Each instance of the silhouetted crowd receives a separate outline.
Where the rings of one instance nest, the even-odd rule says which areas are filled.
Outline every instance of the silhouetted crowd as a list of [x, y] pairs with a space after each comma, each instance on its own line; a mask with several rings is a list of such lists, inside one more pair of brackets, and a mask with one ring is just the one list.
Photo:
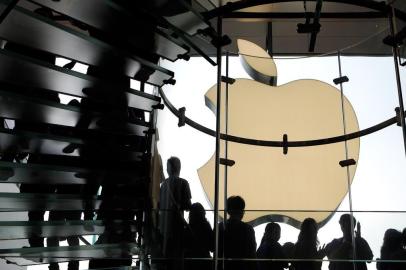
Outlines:
[[[326, 245], [320, 246], [318, 239], [318, 223], [312, 218], [307, 218], [301, 223], [300, 232], [296, 243], [287, 242], [283, 246], [278, 242], [281, 235], [281, 227], [275, 222], [268, 223], [258, 249], [256, 243], [254, 230], [252, 226], [242, 221], [244, 216], [245, 200], [239, 196], [232, 196], [227, 199], [226, 206], [228, 218], [219, 224], [218, 249], [218, 270], [280, 270], [284, 269], [295, 270], [320, 270], [324, 259], [328, 258], [329, 270], [367, 270], [367, 264], [373, 260], [373, 253], [368, 243], [361, 235], [361, 225], [351, 214], [340, 215], [339, 223], [342, 233], [342, 237], [334, 239]], [[188, 182], [179, 177], [181, 166], [180, 160], [174, 156], [167, 161], [168, 178], [162, 183], [160, 203], [160, 220], [162, 240], [162, 260], [160, 264], [161, 268], [166, 270], [185, 269], [201, 270], [213, 268], [213, 259], [211, 255], [214, 251], [215, 241], [214, 232], [206, 218], [203, 206], [199, 203], [191, 204], [191, 194]], [[406, 270], [406, 229], [402, 233], [394, 229], [388, 229], [385, 233], [380, 257], [377, 261], [377, 270]], [[184, 211], [189, 211], [189, 224], [184, 220]]]

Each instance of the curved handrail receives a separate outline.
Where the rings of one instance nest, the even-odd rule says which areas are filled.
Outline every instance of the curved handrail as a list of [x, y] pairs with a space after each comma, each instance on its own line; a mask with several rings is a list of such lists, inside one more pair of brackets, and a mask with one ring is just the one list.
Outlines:
[[[305, 147], [323, 145], [337, 143], [359, 138], [373, 133], [386, 128], [398, 122], [397, 116], [396, 116], [389, 119], [371, 127], [355, 132], [344, 135], [320, 139], [301, 141], [276, 141], [260, 140], [247, 138], [226, 134], [221, 133], [220, 138], [227, 141], [244, 144], [260, 146], [271, 147]], [[197, 130], [206, 134], [214, 137], [217, 133], [215, 131], [204, 126], [185, 116], [185, 123], [190, 126]], [[159, 93], [161, 96], [164, 103], [168, 108], [175, 116], [179, 118], [182, 115], [168, 99], [162, 89], [163, 88], [159, 88]]]
[[[289, 2], [293, 2], [296, 0], [245, 0], [241, 0], [236, 2], [230, 2], [226, 4], [215, 9], [213, 9], [204, 13], [204, 17], [207, 19], [212, 19], [219, 16], [223, 16], [238, 10], [251, 7], [265, 4], [269, 4]], [[326, 2], [332, 2], [353, 5], [367, 8], [381, 12], [387, 12], [389, 5], [387, 5], [383, 2], [378, 2], [371, 0], [323, 0]], [[406, 21], [406, 13], [398, 9], [395, 9], [395, 16], [401, 20]]]

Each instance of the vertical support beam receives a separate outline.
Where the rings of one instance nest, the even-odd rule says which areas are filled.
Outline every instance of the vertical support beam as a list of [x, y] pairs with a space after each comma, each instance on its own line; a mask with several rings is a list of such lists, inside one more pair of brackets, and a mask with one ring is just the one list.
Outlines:
[[266, 43], [266, 47], [268, 54], [272, 56], [273, 54], [273, 35], [272, 22], [268, 22], [267, 25], [267, 30]]
[[[313, 26], [315, 26], [319, 25], [321, 13], [322, 6], [323, 0], [317, 0], [316, 8], [313, 22]], [[311, 34], [309, 48], [309, 52], [314, 52], [315, 48], [316, 40], [318, 32], [314, 31]]]
[[[220, 153], [221, 115], [221, 88], [222, 56], [222, 49], [221, 44], [217, 44], [217, 93], [216, 124], [216, 140], [215, 163], [215, 182], [214, 205], [214, 225], [215, 243], [213, 257], [213, 263], [214, 261], [213, 269], [216, 270], [218, 269], [218, 254], [219, 226], [218, 222], [219, 206], [219, 183], [220, 177], [219, 173], [220, 159]], [[217, 20], [217, 34], [220, 38], [222, 35], [222, 18], [220, 15]]]
[[[225, 222], [227, 218], [227, 204], [226, 204], [228, 196], [228, 165], [225, 165], [224, 168], [224, 212], [223, 217], [224, 219], [223, 226], [224, 231], [226, 223]], [[228, 134], [228, 104], [229, 84], [230, 83], [226, 82], [225, 105], [225, 134]], [[226, 55], [226, 77], [229, 78], [229, 53], [227, 50]], [[225, 140], [225, 159], [228, 160], [228, 142], [229, 141]], [[222, 262], [223, 266], [223, 269], [225, 269], [224, 263], [224, 259]], [[223, 251], [222, 258], [224, 258], [224, 248], [223, 246]], [[224, 242], [224, 234], [223, 236], [223, 244]]]
[[[394, 42], [392, 49], [394, 61], [395, 71], [396, 75], [397, 89], [399, 102], [400, 114], [400, 119], [403, 136], [404, 145], [405, 151], [405, 156], [406, 154], [406, 125], [405, 120], [404, 105], [403, 101], [402, 88], [400, 76], [399, 65], [398, 61], [399, 57], [399, 48], [396, 42]], [[393, 39], [395, 39], [396, 33], [395, 24], [394, 9], [392, 6], [389, 13], [389, 20], [391, 35]]]
[[[349, 166], [346, 167], [347, 178], [347, 182], [349, 201], [350, 214], [351, 218], [350, 225], [351, 223], [352, 236], [351, 238], [352, 242], [353, 250], [352, 248], [353, 262], [353, 269], [356, 270], [356, 265], [355, 261], [357, 257], [356, 248], [355, 234], [354, 230], [355, 226], [354, 222], [353, 211], [352, 193], [351, 184], [351, 179], [350, 175]], [[340, 84], [340, 88], [341, 108], [342, 112], [343, 132], [345, 136], [347, 133], [346, 122], [346, 118], [344, 102], [343, 83], [342, 81]], [[343, 75], [342, 76], [341, 58], [341, 53], [339, 50], [337, 53], [338, 60], [339, 74], [340, 79]], [[344, 141], [345, 149], [345, 160], [349, 160], [348, 149], [348, 144], [347, 140]]]

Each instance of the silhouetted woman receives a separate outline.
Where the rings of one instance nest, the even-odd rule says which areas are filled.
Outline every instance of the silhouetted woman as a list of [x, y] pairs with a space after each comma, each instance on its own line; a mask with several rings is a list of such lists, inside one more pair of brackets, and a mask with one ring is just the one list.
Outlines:
[[400, 231], [393, 229], [387, 229], [384, 235], [383, 244], [381, 248], [381, 251], [380, 260], [385, 260], [377, 263], [377, 269], [380, 270], [392, 270], [394, 266], [394, 264], [390, 262], [384, 262], [386, 260], [394, 260], [396, 255], [397, 254], [402, 251], [402, 235]]
[[[185, 269], [202, 270], [207, 270], [211, 269], [210, 251], [213, 251], [214, 247], [214, 243], [213, 242], [214, 238], [213, 231], [209, 223], [206, 218], [206, 213], [204, 207], [199, 203], [195, 203], [190, 206], [189, 221], [189, 225], [187, 228], [185, 233], [186, 237], [185, 264]], [[196, 260], [196, 258], [203, 258], [203, 260]], [[187, 259], [189, 258], [193, 258], [193, 260]]]
[[[325, 255], [323, 249], [318, 250], [318, 241], [317, 236], [318, 230], [318, 226], [316, 222], [313, 218], [306, 218], [301, 225], [301, 229], [299, 234], [297, 243], [295, 245], [294, 254], [293, 258], [298, 261], [293, 261], [292, 264], [295, 270], [321, 270], [322, 261], [311, 261], [314, 260], [318, 260], [322, 259]], [[305, 259], [304, 261], [300, 261], [300, 259]]]
[[[280, 238], [281, 233], [281, 229], [279, 224], [272, 222], [267, 224], [260, 246], [257, 251], [257, 259], [285, 259], [286, 257], [283, 250], [282, 246], [278, 242]], [[285, 261], [270, 261], [272, 260], [267, 261], [263, 260], [264, 261], [258, 261], [258, 270], [281, 270], [288, 266], [288, 263]]]

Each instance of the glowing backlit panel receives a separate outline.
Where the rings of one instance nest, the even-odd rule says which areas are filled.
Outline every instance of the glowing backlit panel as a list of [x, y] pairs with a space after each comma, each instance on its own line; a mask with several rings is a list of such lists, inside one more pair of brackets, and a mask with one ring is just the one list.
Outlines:
[[[247, 211], [243, 220], [258, 223], [264, 222], [270, 218], [282, 217], [297, 226], [305, 217], [312, 217], [322, 224], [332, 214], [328, 212], [291, 212], [291, 210], [335, 210], [340, 204], [348, 190], [347, 177], [347, 169], [340, 167], [339, 162], [345, 159], [345, 148], [344, 143], [298, 148], [289, 148], [288, 154], [284, 155], [281, 148], [261, 147], [232, 143], [228, 143], [228, 157], [237, 163], [228, 169], [228, 182], [227, 191], [228, 195], [240, 195], [246, 200], [246, 210], [261, 210], [263, 211]], [[228, 133], [237, 136], [255, 139], [281, 141], [284, 133], [288, 135], [289, 141], [308, 140], [343, 135], [343, 121], [340, 92], [337, 88], [317, 80], [297, 80], [275, 87], [248, 79], [237, 79], [233, 85], [229, 85], [229, 112]], [[213, 156], [198, 172], [203, 188], [212, 204], [214, 200], [214, 153]], [[261, 71], [262, 75], [271, 76], [277, 73], [272, 58], [262, 58], [257, 61], [251, 57], [248, 62], [253, 70]], [[359, 128], [356, 115], [349, 101], [344, 96], [344, 106], [347, 129], [348, 133], [358, 131]], [[348, 142], [349, 157], [358, 160], [359, 152], [359, 138]], [[206, 93], [206, 102], [213, 110], [216, 105], [216, 85]], [[221, 131], [225, 133], [225, 85], [222, 84]], [[223, 209], [224, 179], [224, 167], [221, 165], [220, 198], [220, 208]], [[256, 47], [252, 43], [239, 41], [238, 46], [248, 46], [239, 49], [247, 53], [248, 47]], [[354, 176], [356, 165], [349, 168], [351, 182]], [[267, 61], [269, 69], [264, 71], [265, 60]], [[220, 157], [224, 157], [224, 141]], [[258, 47], [252, 51], [259, 51]], [[271, 212], [265, 210], [275, 210]]]

